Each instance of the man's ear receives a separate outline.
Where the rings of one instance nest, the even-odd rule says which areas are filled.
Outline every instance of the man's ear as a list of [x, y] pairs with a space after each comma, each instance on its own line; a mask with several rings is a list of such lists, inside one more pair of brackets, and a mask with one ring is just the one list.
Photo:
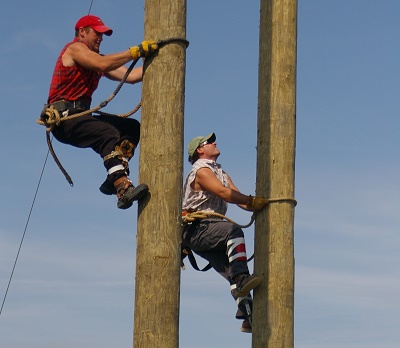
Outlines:
[[78, 29], [78, 33], [79, 37], [85, 37], [88, 31], [88, 28], [85, 28], [81, 27]]

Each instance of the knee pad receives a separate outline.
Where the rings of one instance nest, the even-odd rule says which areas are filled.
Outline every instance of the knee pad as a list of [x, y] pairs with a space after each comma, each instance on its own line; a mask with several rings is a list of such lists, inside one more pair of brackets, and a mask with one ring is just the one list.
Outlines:
[[121, 152], [123, 156], [128, 158], [129, 159], [133, 157], [136, 146], [134, 143], [129, 140], [126, 139], [122, 141], [120, 145], [115, 146], [115, 150]]
[[136, 146], [134, 143], [126, 139], [122, 141], [119, 145], [115, 146], [115, 150], [113, 151], [109, 154], [104, 157], [103, 160], [106, 161], [110, 159], [115, 157], [119, 159], [123, 164], [126, 169], [127, 169], [129, 160], [133, 157]]

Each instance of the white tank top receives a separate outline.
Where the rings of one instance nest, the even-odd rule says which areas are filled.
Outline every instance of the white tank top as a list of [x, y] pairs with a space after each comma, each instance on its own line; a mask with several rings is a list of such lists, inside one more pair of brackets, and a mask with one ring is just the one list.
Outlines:
[[225, 215], [227, 208], [227, 203], [219, 197], [207, 191], [194, 191], [191, 186], [191, 185], [195, 179], [197, 171], [202, 168], [208, 168], [212, 170], [215, 175], [225, 187], [229, 187], [227, 175], [222, 169], [221, 165], [212, 160], [200, 159], [193, 164], [192, 168], [187, 177], [183, 189], [183, 210], [186, 211], [191, 212], [203, 210], [204, 211], [210, 211]]

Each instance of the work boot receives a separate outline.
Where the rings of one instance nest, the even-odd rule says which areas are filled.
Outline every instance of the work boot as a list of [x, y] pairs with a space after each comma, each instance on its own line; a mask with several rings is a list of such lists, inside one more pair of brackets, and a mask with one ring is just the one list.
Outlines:
[[253, 275], [242, 273], [242, 274], [235, 275], [234, 280], [236, 284], [237, 296], [242, 297], [243, 297], [247, 296], [250, 292], [252, 290], [257, 287], [260, 283], [261, 281], [261, 277], [254, 275]]
[[149, 189], [146, 184], [141, 184], [137, 186], [138, 187], [133, 186], [132, 182], [126, 177], [117, 180], [114, 184], [118, 198], [117, 207], [121, 209], [127, 209], [132, 206], [133, 202], [142, 199], [148, 193]]
[[241, 332], [248, 333], [252, 333], [252, 327], [248, 318], [247, 318], [243, 320], [241, 328]]

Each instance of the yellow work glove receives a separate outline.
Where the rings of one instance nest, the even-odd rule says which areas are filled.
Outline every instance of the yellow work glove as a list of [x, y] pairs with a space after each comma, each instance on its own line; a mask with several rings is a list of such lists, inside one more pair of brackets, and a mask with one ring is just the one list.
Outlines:
[[246, 205], [247, 208], [254, 211], [258, 211], [262, 209], [268, 204], [268, 200], [263, 197], [259, 196], [254, 196], [249, 195], [249, 200], [247, 204]]
[[137, 46], [133, 46], [129, 48], [133, 59], [136, 60], [140, 58], [146, 58], [150, 56], [156, 51], [158, 50], [158, 44], [154, 41], [143, 41], [142, 43]]

